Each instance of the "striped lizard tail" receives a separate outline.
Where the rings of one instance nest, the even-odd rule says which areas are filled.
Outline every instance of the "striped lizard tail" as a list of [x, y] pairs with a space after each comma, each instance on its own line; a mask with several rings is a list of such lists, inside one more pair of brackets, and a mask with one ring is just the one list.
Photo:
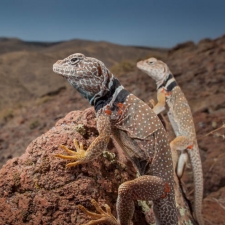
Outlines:
[[191, 162], [194, 180], [194, 211], [195, 217], [199, 225], [204, 225], [204, 222], [202, 216], [202, 210], [203, 192], [203, 185], [202, 166], [201, 159], [197, 142], [194, 145], [192, 150], [188, 150], [189, 157]]

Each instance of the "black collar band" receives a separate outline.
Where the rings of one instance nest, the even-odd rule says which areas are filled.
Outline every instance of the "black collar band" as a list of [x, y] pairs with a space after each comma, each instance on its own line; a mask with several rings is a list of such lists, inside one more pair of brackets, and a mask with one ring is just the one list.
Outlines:
[[172, 77], [173, 79], [173, 75], [171, 74], [169, 74], [168, 78], [157, 88], [159, 89], [165, 86], [166, 86], [166, 84]]
[[[109, 90], [102, 96], [98, 98], [94, 101], [94, 107], [96, 112], [100, 109], [104, 107], [105, 106], [110, 103], [113, 98], [113, 94], [114, 94], [117, 88], [121, 86], [120, 82], [119, 82], [115, 77], [112, 82], [114, 82], [113, 83]], [[110, 110], [114, 110], [117, 109], [117, 106], [116, 106], [119, 102], [122, 103], [126, 100], [126, 98], [129, 94], [128, 90], [122, 89], [117, 96], [114, 102], [113, 103], [113, 108]]]
[[169, 92], [171, 92], [177, 85], [176, 81], [171, 82], [166, 88], [166, 91]]

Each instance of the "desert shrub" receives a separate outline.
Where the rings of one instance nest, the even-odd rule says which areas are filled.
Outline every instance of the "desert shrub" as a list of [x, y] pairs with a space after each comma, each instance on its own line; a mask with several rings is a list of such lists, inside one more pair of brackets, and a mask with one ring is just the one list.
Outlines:
[[12, 109], [5, 109], [1, 111], [0, 112], [0, 122], [2, 123], [6, 123], [14, 117], [14, 113]]
[[29, 128], [32, 130], [38, 127], [40, 124], [39, 120], [36, 119], [32, 121], [29, 123]]
[[134, 70], [135, 68], [135, 67], [134, 63], [124, 60], [122, 61], [119, 63], [118, 63], [111, 67], [110, 71], [117, 76], [121, 75], [121, 74], [130, 72]]

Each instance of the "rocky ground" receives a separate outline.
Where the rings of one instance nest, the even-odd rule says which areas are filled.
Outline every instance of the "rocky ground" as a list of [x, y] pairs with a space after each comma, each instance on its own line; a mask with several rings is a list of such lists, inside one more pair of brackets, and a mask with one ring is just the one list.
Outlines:
[[[78, 209], [77, 205], [80, 204], [93, 210], [90, 200], [95, 198], [100, 204], [109, 203], [115, 215], [115, 206], [117, 195], [118, 186], [125, 181], [135, 178], [135, 171], [130, 163], [125, 164], [118, 161], [115, 155], [116, 150], [111, 141], [108, 147], [109, 152], [106, 152], [96, 160], [91, 163], [69, 169], [65, 169], [65, 161], [54, 157], [54, 154], [58, 153], [62, 154], [63, 150], [58, 146], [62, 143], [71, 149], [75, 149], [73, 142], [74, 138], [83, 143], [86, 149], [98, 134], [96, 127], [95, 114], [93, 108], [89, 108], [84, 111], [73, 111], [57, 122], [55, 126], [47, 132], [31, 142], [26, 151], [22, 156], [8, 161], [3, 167], [0, 172], [0, 224], [10, 224], [17, 225], [28, 224], [32, 225], [47, 224], [57, 225], [62, 224], [75, 224], [80, 225], [88, 222], [88, 218]], [[144, 217], [141, 213], [140, 207], [137, 206], [137, 212], [134, 217], [135, 224], [146, 224]]]
[[[119, 162], [112, 163], [109, 159], [102, 157], [91, 166], [89, 165], [68, 171], [64, 170], [65, 163], [53, 158], [52, 154], [58, 150], [58, 144], [62, 143], [72, 146], [72, 138], [77, 137], [85, 141], [74, 128], [59, 128], [63, 117], [72, 110], [81, 110], [88, 107], [88, 102], [80, 97], [78, 93], [65, 83], [62, 78], [51, 72], [52, 64], [57, 60], [75, 52], [81, 52], [98, 58], [104, 61], [127, 89], [145, 101], [155, 97], [155, 85], [153, 81], [135, 67], [136, 61], [152, 56], [162, 59], [167, 63], [184, 92], [192, 109], [203, 164], [204, 178], [204, 208], [203, 213], [206, 224], [225, 224], [225, 153], [224, 148], [225, 128], [205, 136], [211, 131], [221, 127], [225, 122], [225, 35], [215, 40], [206, 39], [196, 44], [190, 42], [179, 45], [170, 50], [158, 49], [144, 49], [120, 46], [104, 43], [85, 43], [76, 41], [32, 47], [33, 42], [22, 52], [20, 42], [13, 40], [13, 45], [17, 46], [17, 50], [7, 49], [0, 53], [0, 63], [1, 67], [0, 78], [1, 93], [0, 110], [0, 164], [4, 165], [0, 172], [0, 190], [1, 212], [8, 215], [14, 212], [13, 216], [7, 217], [2, 214], [0, 224], [78, 224], [83, 222], [84, 218], [74, 206], [80, 203], [89, 204], [90, 196], [102, 202], [107, 201], [113, 208], [116, 197], [116, 190], [120, 182], [133, 177], [135, 173], [128, 173]], [[193, 192], [192, 177], [191, 169], [187, 169], [183, 181], [185, 182], [191, 198]], [[87, 193], [82, 193], [83, 185], [89, 190], [90, 186], [96, 189]], [[89, 131], [93, 137], [97, 134], [92, 126]], [[104, 172], [107, 168], [110, 178], [104, 179]], [[115, 171], [119, 171], [120, 177], [115, 181]], [[140, 214], [135, 214], [135, 221], [140, 221]], [[59, 173], [51, 173], [54, 169]], [[113, 146], [108, 147], [113, 151]], [[130, 164], [125, 168], [131, 168]]]

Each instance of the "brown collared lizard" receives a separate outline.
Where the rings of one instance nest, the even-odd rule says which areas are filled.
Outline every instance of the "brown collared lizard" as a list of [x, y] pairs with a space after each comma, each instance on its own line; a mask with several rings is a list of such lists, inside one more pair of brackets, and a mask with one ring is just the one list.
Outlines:
[[170, 148], [167, 139], [167, 135], [160, 121], [157, 116], [148, 105], [132, 94], [127, 91], [105, 66], [102, 62], [94, 58], [86, 57], [80, 53], [76, 53], [62, 60], [57, 61], [53, 66], [53, 71], [61, 75], [68, 80], [71, 85], [95, 107], [97, 120], [97, 128], [99, 132], [99, 136], [93, 141], [85, 152], [81, 143], [80, 146], [75, 140], [76, 153], [63, 146], [69, 155], [63, 155], [59, 154], [55, 157], [76, 161], [68, 164], [67, 167], [75, 166], [79, 164], [87, 163], [97, 157], [106, 149], [110, 138], [110, 134], [112, 134], [127, 156], [133, 163], [141, 176], [133, 180], [125, 182], [119, 186], [117, 204], [116, 204], [118, 219], [113, 217], [108, 206], [106, 208], [106, 213], [93, 199], [92, 202], [99, 214], [93, 213], [88, 211], [80, 205], [80, 209], [96, 220], [89, 221], [88, 225], [98, 224], [104, 222], [111, 225], [130, 225], [134, 211], [134, 200], [152, 200], [154, 205], [153, 209], [156, 219], [156, 224], [170, 225], [174, 225], [178, 224], [178, 212], [175, 204], [174, 189], [173, 166]]
[[194, 210], [195, 216], [197, 220], [200, 225], [204, 224], [201, 212], [202, 208], [203, 190], [203, 177], [201, 159], [197, 142], [195, 129], [192, 115], [191, 110], [187, 101], [181, 89], [178, 85], [174, 77], [170, 71], [168, 66], [163, 62], [154, 58], [151, 58], [144, 60], [137, 63], [137, 67], [156, 81], [157, 89], [157, 97], [158, 103], [154, 106], [153, 111], [158, 114], [165, 110], [165, 104], [167, 103], [169, 110], [167, 114], [174, 131], [176, 138], [170, 143], [172, 154], [176, 154], [176, 150], [182, 150], [177, 164], [177, 176], [182, 177], [183, 172], [188, 159], [188, 154], [190, 159], [193, 171], [195, 192], [194, 197]]

